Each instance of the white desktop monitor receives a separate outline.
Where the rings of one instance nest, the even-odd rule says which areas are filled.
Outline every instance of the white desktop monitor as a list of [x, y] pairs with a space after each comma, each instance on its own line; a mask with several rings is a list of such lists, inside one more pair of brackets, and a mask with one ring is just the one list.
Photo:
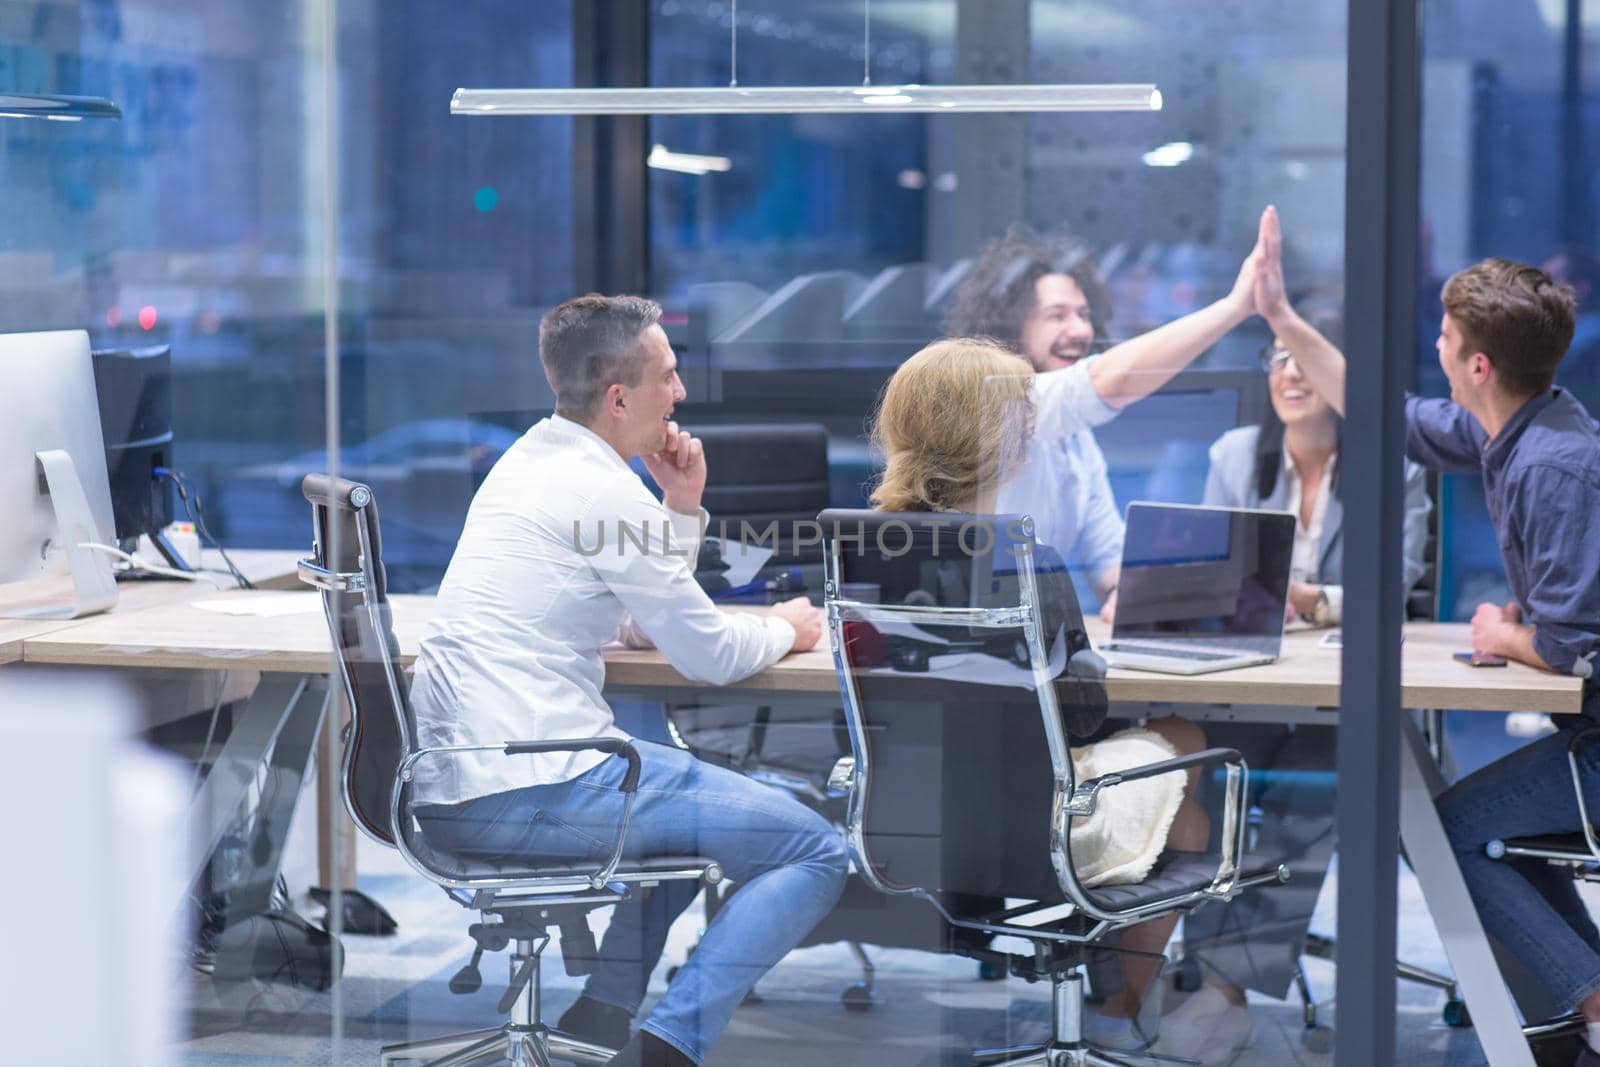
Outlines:
[[[58, 526], [57, 512], [72, 494], [67, 491], [47, 492], [38, 453], [61, 451], [70, 457], [87, 510], [78, 532], [86, 539], [108, 544], [114, 536], [114, 522], [89, 339], [84, 330], [9, 334], [0, 336], [0, 438], [0, 585], [72, 574], [78, 579], [87, 558]], [[95, 553], [94, 576], [98, 582], [110, 580], [109, 557]]]

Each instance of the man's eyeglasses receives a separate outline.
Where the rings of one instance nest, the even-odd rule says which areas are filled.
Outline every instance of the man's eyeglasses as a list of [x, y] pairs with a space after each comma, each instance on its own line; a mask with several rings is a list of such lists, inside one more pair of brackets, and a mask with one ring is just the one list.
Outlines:
[[1263, 347], [1259, 354], [1260, 363], [1263, 370], [1269, 374], [1282, 370], [1293, 357], [1289, 350], [1273, 342]]

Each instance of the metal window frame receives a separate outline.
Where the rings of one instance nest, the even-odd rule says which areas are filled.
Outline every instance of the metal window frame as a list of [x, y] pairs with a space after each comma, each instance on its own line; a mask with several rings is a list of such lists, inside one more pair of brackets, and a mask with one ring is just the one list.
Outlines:
[[1362, 431], [1346, 435], [1342, 463], [1363, 476], [1345, 480], [1347, 558], [1357, 565], [1347, 569], [1337, 768], [1341, 780], [1335, 815], [1340, 846], [1339, 915], [1363, 920], [1342, 922], [1336, 992], [1340, 1013], [1335, 1063], [1340, 1067], [1382, 1067], [1395, 1063], [1398, 818], [1399, 814], [1401, 597], [1401, 539], [1404, 426], [1401, 401], [1413, 368], [1420, 141], [1420, 40], [1418, 0], [1350, 0], [1348, 26], [1345, 259], [1348, 421]]

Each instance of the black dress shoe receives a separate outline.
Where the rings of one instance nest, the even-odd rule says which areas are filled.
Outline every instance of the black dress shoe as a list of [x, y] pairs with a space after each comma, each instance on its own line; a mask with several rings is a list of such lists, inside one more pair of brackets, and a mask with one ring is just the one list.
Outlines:
[[556, 1028], [560, 1031], [590, 1043], [609, 1049], [621, 1049], [628, 1041], [633, 1014], [621, 1008], [581, 995], [561, 1017]]
[[631, 1041], [608, 1062], [608, 1067], [698, 1067], [695, 1063], [676, 1048], [647, 1031], [641, 1030], [636, 1033]]

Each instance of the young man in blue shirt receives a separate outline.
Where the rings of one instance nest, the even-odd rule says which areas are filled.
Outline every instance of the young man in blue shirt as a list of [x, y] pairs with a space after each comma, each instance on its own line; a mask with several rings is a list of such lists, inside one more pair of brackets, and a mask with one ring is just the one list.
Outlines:
[[[1594, 673], [1600, 646], [1600, 426], [1570, 393], [1551, 385], [1574, 332], [1574, 294], [1534, 266], [1491, 258], [1455, 274], [1445, 285], [1438, 360], [1451, 387], [1450, 400], [1406, 398], [1407, 456], [1429, 468], [1458, 473], [1480, 473], [1513, 598], [1507, 605], [1479, 604], [1472, 621], [1473, 650], [1585, 678], [1584, 716], [1458, 782], [1438, 799], [1440, 814], [1484, 926], [1538, 977], [1562, 1012], [1579, 1011], [1590, 1021], [1587, 1043], [1575, 1067], [1600, 1067], [1600, 936], [1569, 877], [1536, 860], [1491, 860], [1484, 849], [1489, 841], [1509, 837], [1577, 832], [1583, 825], [1567, 760], [1573, 734], [1600, 716], [1600, 687]], [[1343, 357], [1295, 314], [1284, 295], [1281, 277], [1264, 274], [1256, 289], [1258, 308], [1288, 345], [1314, 385], [1343, 409]], [[1600, 743], [1580, 746], [1576, 760], [1587, 806], [1600, 808]], [[1278, 240], [1276, 216], [1264, 222], [1269, 247]]]

